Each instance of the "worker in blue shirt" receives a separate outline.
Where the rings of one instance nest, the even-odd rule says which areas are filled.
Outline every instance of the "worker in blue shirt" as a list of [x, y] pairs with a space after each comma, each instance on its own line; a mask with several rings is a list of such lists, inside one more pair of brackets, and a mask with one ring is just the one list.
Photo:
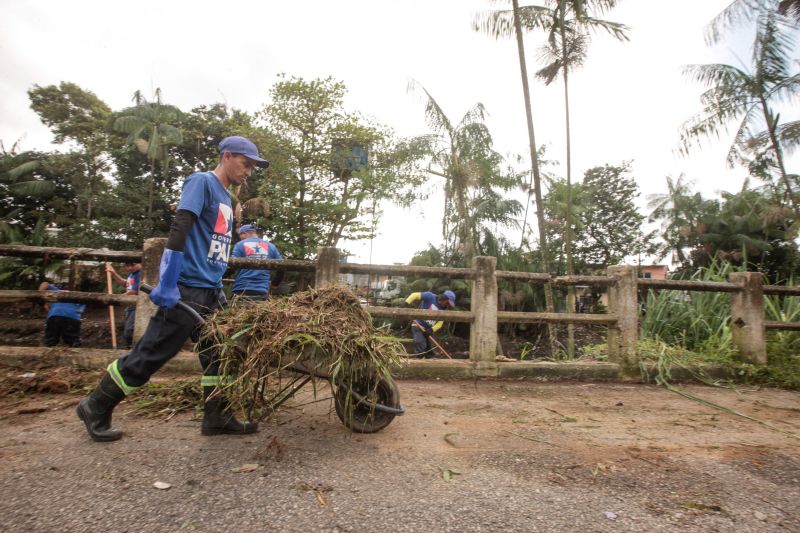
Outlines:
[[[48, 314], [46, 320], [43, 344], [48, 347], [54, 346], [63, 340], [64, 344], [73, 347], [81, 347], [81, 318], [86, 306], [82, 304], [63, 302], [55, 302], [51, 304], [45, 304]], [[38, 286], [40, 291], [58, 291], [61, 289], [45, 281]]]
[[[434, 348], [430, 340], [431, 335], [442, 327], [444, 321], [426, 320], [417, 319], [412, 322], [411, 328], [414, 341], [414, 351], [417, 356], [421, 358], [434, 358]], [[435, 293], [427, 291], [411, 293], [406, 299], [406, 303], [411, 305], [420, 300], [421, 302], [418, 308], [428, 310], [445, 310], [455, 307], [455, 294], [451, 290], [447, 290], [437, 296]]]
[[[159, 281], [148, 296], [158, 307], [143, 335], [130, 351], [109, 365], [106, 373], [94, 391], [78, 404], [77, 413], [94, 441], [113, 441], [122, 438], [122, 431], [111, 426], [112, 411], [121, 400], [147, 383], [152, 375], [177, 353], [188, 338], [198, 341], [200, 328], [195, 319], [177, 305], [180, 300], [203, 316], [208, 316], [228, 304], [222, 288], [222, 277], [226, 270], [232, 240], [233, 212], [229, 187], [243, 185], [256, 167], [266, 168], [270, 163], [260, 157], [256, 145], [245, 137], [233, 136], [224, 138], [219, 144], [220, 156], [219, 162], [213, 171], [194, 173], [186, 178], [178, 206], [161, 259]], [[248, 434], [257, 431], [257, 423], [237, 420], [227, 400], [218, 390], [230, 377], [220, 375], [220, 363], [216, 349], [212, 346], [201, 345], [198, 349], [203, 373], [202, 379], [204, 411], [201, 427], [202, 435], [235, 434]]]
[[[260, 269], [239, 269], [231, 289], [235, 298], [250, 301], [262, 301], [268, 299], [271, 286], [278, 286], [283, 281], [284, 271], [278, 271], [273, 280], [270, 270]], [[234, 247], [231, 257], [236, 257], [252, 259], [283, 259], [280, 253], [275, 245], [259, 237], [257, 229], [254, 225], [246, 224], [239, 229], [238, 233], [241, 240]]]

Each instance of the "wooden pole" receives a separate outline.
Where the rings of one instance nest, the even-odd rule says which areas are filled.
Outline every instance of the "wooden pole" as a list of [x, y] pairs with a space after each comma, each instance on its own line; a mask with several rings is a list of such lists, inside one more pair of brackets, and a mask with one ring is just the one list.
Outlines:
[[[112, 347], [115, 351], [117, 349], [116, 330], [114, 307], [113, 305], [109, 305], [108, 308], [109, 312], [110, 326], [112, 342]], [[108, 294], [113, 294], [111, 275], [109, 268], [111, 266], [109, 262], [106, 262], [105, 265], [106, 269], [107, 289]]]
[[429, 339], [448, 359], [452, 359], [451, 355], [447, 352], [444, 348], [433, 336], [433, 334], [429, 335]]

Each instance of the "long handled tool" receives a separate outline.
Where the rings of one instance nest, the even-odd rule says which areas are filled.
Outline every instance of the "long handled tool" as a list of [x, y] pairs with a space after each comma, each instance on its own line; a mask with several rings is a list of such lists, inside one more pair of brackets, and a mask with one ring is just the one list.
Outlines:
[[[184, 302], [179, 300], [175, 307], [182, 310], [191, 316], [195, 321], [198, 326], [205, 324], [205, 319], [194, 309]], [[145, 283], [141, 283], [139, 288], [143, 292], [149, 295], [154, 287]]]
[[[109, 310], [110, 326], [112, 342], [112, 347], [115, 351], [117, 349], [116, 328], [114, 306], [109, 304], [108, 308]], [[107, 288], [108, 294], [113, 294], [112, 284], [111, 277], [111, 273], [109, 269], [111, 263], [107, 262], [105, 264], [106, 270]]]
[[[444, 354], [447, 358], [452, 359], [450, 355], [434, 337], [432, 333], [428, 333], [427, 337], [436, 348]], [[424, 326], [420, 326], [416, 320], [414, 323], [416, 327], [423, 331]]]

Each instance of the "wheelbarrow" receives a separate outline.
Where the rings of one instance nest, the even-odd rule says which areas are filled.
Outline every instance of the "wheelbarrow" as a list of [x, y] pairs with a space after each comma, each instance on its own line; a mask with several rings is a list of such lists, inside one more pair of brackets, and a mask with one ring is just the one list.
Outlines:
[[[399, 389], [393, 380], [382, 378], [378, 381], [366, 380], [359, 382], [348, 382], [334, 383], [330, 376], [318, 365], [314, 365], [308, 354], [301, 354], [295, 361], [281, 369], [281, 373], [285, 372], [290, 375], [288, 382], [277, 392], [265, 402], [269, 410], [275, 410], [298, 393], [303, 387], [316, 378], [326, 380], [331, 388], [336, 413], [341, 422], [354, 433], [372, 433], [380, 431], [391, 423], [394, 417], [404, 414], [405, 410], [400, 403]], [[199, 326], [205, 323], [204, 318], [194, 309], [183, 301], [178, 301], [176, 307], [191, 316]], [[148, 295], [154, 287], [141, 282], [140, 289]]]

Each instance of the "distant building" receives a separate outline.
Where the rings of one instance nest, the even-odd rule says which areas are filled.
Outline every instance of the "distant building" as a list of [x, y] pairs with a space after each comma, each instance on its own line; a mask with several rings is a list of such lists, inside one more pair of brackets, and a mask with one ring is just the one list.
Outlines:
[[667, 279], [668, 271], [668, 265], [640, 265], [638, 268], [638, 275], [640, 278], [651, 279], [663, 280]]
[[[339, 274], [338, 281], [349, 286], [357, 293], [366, 297], [374, 298], [378, 297], [379, 293], [392, 289], [399, 289], [398, 282], [402, 284], [404, 281], [404, 276], [399, 276], [387, 274], [367, 274], [361, 273], [357, 274], [349, 273], [344, 274]], [[343, 254], [340, 258], [340, 262], [345, 263], [349, 263], [348, 256]], [[395, 263], [393, 264], [403, 266], [403, 263]]]

